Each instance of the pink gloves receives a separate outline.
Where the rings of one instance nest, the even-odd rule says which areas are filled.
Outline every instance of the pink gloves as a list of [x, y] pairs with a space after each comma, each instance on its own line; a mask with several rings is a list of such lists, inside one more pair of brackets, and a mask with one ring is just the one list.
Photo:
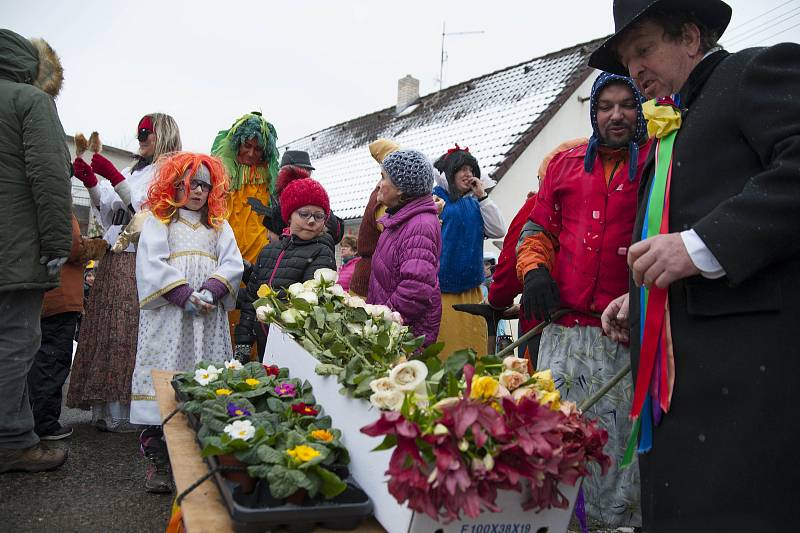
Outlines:
[[92, 188], [98, 185], [98, 181], [92, 168], [82, 159], [78, 156], [73, 163], [73, 168], [75, 176], [88, 188]]
[[113, 187], [115, 187], [126, 179], [124, 177], [108, 159], [97, 153], [95, 153], [92, 158], [91, 167], [94, 172], [104, 177], [110, 181]]

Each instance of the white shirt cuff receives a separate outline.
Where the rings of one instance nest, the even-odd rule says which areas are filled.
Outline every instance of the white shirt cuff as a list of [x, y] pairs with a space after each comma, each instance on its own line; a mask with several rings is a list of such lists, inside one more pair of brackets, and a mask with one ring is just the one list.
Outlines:
[[696, 232], [692, 229], [680, 233], [684, 245], [693, 264], [700, 270], [703, 277], [710, 279], [716, 279], [725, 276], [726, 272]]

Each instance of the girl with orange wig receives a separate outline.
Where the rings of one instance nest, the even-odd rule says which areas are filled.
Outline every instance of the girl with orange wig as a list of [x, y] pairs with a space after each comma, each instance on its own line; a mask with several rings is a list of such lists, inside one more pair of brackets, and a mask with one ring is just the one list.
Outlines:
[[[187, 372], [203, 359], [220, 366], [233, 355], [226, 311], [233, 310], [243, 271], [243, 261], [232, 230], [225, 218], [229, 180], [220, 161], [212, 156], [182, 152], [170, 156], [158, 163], [156, 175], [148, 190], [147, 206], [152, 214], [143, 223], [137, 250], [136, 277], [140, 311], [137, 353], [132, 383], [131, 423], [158, 426], [161, 422], [150, 372], [154, 368]], [[140, 449], [151, 462], [145, 481], [145, 490], [157, 492], [172, 490], [167, 456], [160, 427], [146, 429], [140, 438]]]

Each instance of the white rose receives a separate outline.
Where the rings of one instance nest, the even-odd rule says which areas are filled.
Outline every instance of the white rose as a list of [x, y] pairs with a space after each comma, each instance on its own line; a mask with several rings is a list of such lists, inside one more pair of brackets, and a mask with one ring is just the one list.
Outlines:
[[370, 381], [370, 387], [374, 393], [382, 392], [387, 392], [392, 390], [396, 390], [394, 383], [387, 377], [377, 379]]
[[389, 378], [398, 389], [404, 391], [415, 391], [421, 386], [425, 387], [425, 382], [428, 372], [426, 365], [422, 361], [412, 360], [399, 364], [392, 369], [390, 373]]
[[319, 287], [319, 283], [315, 279], [311, 279], [302, 283], [303, 287], [307, 290], [311, 290], [315, 289]]
[[243, 366], [241, 362], [235, 359], [230, 359], [232, 360], [227, 361], [224, 363], [226, 368], [230, 370], [238, 370], [242, 369]]
[[304, 291], [297, 295], [296, 294], [296, 298], [304, 300], [312, 305], [318, 305], [318, 296], [314, 292], [310, 291]]
[[391, 313], [391, 320], [395, 323], [401, 325], [403, 324], [403, 320], [402, 316], [399, 312], [395, 311]]
[[329, 288], [328, 292], [334, 296], [338, 297], [343, 298], [347, 296], [347, 292], [339, 285], [335, 284]]
[[275, 310], [270, 304], [266, 304], [262, 306], [259, 306], [256, 310], [256, 315], [257, 319], [261, 322], [267, 322], [271, 316], [275, 314]]
[[363, 307], [367, 313], [371, 316], [375, 316], [375, 306], [371, 304], [365, 304]]
[[504, 370], [499, 377], [499, 383], [510, 391], [513, 391], [529, 379], [528, 375], [514, 370]]
[[403, 392], [396, 389], [392, 390], [373, 393], [370, 397], [370, 402], [379, 409], [396, 411], [401, 409], [405, 397]]
[[299, 321], [303, 319], [302, 315], [298, 310], [294, 309], [289, 309], [281, 313], [280, 317], [282, 322], [286, 324], [294, 324]]
[[355, 335], [362, 335], [363, 331], [363, 327], [359, 324], [351, 323], [347, 323], [346, 326], [347, 330], [351, 333]]
[[246, 441], [251, 439], [255, 433], [255, 428], [249, 420], [237, 420], [229, 424], [224, 427], [224, 432], [229, 435], [231, 439], [238, 439]]
[[367, 305], [364, 299], [358, 296], [351, 296], [347, 298], [346, 302], [350, 307], [359, 308], [363, 308]]
[[338, 281], [338, 275], [336, 271], [331, 269], [325, 268], [315, 270], [314, 275], [314, 279], [318, 284], [323, 282], [328, 283], [332, 283]]
[[295, 297], [299, 294], [306, 290], [302, 283], [297, 282], [292, 284], [286, 289], [288, 294], [293, 297]]
[[524, 358], [520, 358], [512, 356], [509, 356], [503, 359], [503, 366], [508, 370], [512, 370], [520, 373], [527, 374], [528, 372], [528, 360]]

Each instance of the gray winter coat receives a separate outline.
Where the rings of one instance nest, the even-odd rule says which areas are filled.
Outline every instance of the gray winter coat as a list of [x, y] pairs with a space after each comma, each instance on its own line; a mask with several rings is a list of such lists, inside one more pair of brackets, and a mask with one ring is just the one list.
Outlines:
[[54, 98], [61, 86], [61, 68], [57, 56], [43, 40], [30, 41], [9, 30], [0, 29], [0, 195], [4, 211], [0, 219], [0, 291], [31, 289], [48, 289], [58, 286], [58, 275], [48, 276], [45, 266], [40, 264], [40, 257], [69, 257], [71, 248], [71, 194], [69, 153], [65, 141], [65, 134], [57, 114]]

